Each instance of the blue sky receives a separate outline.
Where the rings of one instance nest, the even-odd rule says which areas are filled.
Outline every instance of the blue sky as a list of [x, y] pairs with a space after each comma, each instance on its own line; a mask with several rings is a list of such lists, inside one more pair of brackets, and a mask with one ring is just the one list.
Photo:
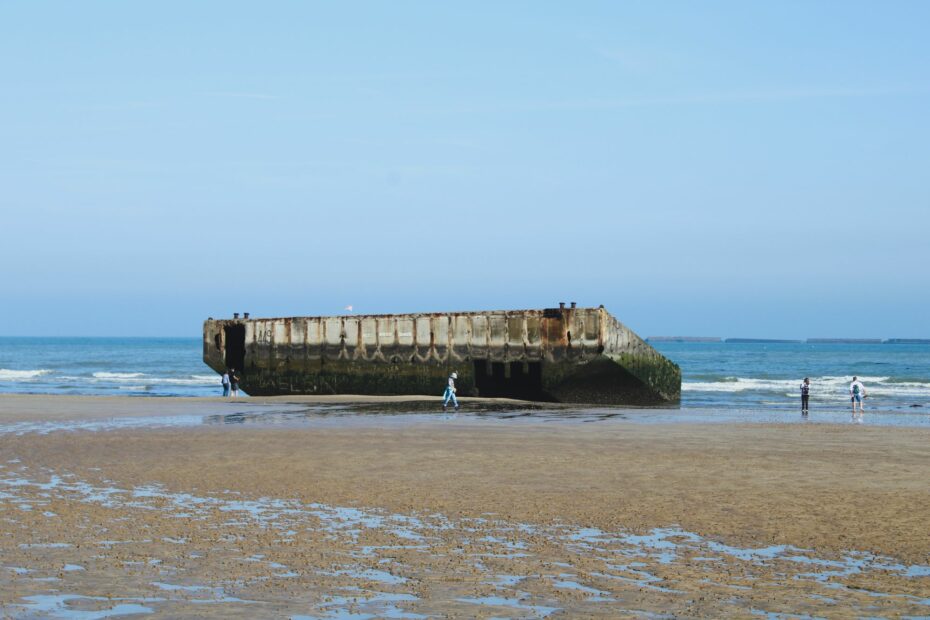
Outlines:
[[0, 335], [199, 335], [201, 320], [247, 310], [258, 316], [337, 314], [349, 303], [360, 313], [547, 307], [565, 301], [605, 306], [641, 335], [928, 337], [930, 186], [930, 2], [740, 2], [439, 3], [31, 2], [0, 3], [0, 209], [3, 225]]

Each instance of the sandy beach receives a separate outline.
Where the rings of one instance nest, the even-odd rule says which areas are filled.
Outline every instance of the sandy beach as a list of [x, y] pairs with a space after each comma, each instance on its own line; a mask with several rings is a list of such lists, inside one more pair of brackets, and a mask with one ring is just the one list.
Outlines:
[[756, 614], [796, 614], [801, 617], [930, 616], [930, 484], [930, 429], [829, 424], [696, 424], [685, 421], [637, 424], [622, 419], [584, 422], [470, 416], [468, 402], [460, 415], [351, 415], [353, 399], [254, 399], [238, 402], [209, 399], [1, 396], [0, 405], [0, 615], [18, 618], [96, 610], [113, 614], [237, 617], [744, 617]]

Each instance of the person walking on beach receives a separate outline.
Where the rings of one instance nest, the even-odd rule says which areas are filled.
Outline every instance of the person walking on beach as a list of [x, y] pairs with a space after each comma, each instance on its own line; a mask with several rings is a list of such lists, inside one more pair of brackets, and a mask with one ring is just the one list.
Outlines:
[[858, 377], [854, 376], [849, 388], [851, 398], [852, 412], [853, 416], [856, 416], [857, 402], [860, 416], [863, 412], [863, 400], [867, 395], [864, 385], [858, 379]]
[[809, 406], [809, 399], [810, 385], [809, 378], [805, 377], [803, 381], [800, 385], [801, 401], [801, 408], [802, 416], [807, 416], [809, 412], [808, 410]]
[[222, 381], [223, 393], [223, 397], [229, 397], [230, 393], [230, 378], [228, 370], [223, 373], [221, 383]]
[[444, 393], [443, 410], [446, 411], [449, 400], [453, 403], [455, 410], [459, 410], [459, 405], [456, 398], [456, 392], [455, 381], [458, 377], [457, 372], [453, 371], [448, 378], [448, 383]]
[[239, 389], [238, 384], [240, 379], [238, 375], [237, 376], [236, 371], [234, 368], [230, 370], [230, 379], [231, 395], [234, 399], [239, 396]]

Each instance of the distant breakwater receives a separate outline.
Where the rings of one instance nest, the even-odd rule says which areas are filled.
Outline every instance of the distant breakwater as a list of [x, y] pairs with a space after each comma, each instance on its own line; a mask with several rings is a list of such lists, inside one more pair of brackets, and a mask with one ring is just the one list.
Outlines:
[[687, 336], [653, 336], [646, 338], [647, 342], [708, 343], [751, 344], [774, 344], [783, 343], [798, 344], [802, 343], [813, 344], [899, 344], [908, 345], [912, 344], [923, 345], [930, 345], [930, 339], [906, 338], [875, 339], [869, 338], [819, 338], [797, 339], [776, 339], [742, 338], [703, 337]]

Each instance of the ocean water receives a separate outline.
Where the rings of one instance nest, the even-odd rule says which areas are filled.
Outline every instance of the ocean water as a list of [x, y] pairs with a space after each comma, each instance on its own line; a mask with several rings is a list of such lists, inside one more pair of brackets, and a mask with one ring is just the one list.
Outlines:
[[930, 411], [930, 345], [881, 344], [733, 343], [686, 343], [662, 342], [651, 345], [678, 364], [683, 374], [682, 407], [695, 408], [707, 407], [753, 409], [798, 408], [800, 401], [799, 385], [805, 376], [811, 381], [810, 410], [847, 409], [851, 406], [848, 389], [854, 375], [865, 385], [868, 396], [865, 402], [866, 410], [907, 411]]
[[[930, 345], [850, 344], [780, 344], [688, 343], [663, 342], [652, 345], [681, 366], [683, 374], [682, 408], [793, 409], [799, 406], [799, 384], [806, 375], [811, 379], [811, 411], [849, 408], [848, 385], [855, 374], [865, 383], [867, 390], [866, 410], [929, 412], [930, 408]], [[215, 396], [221, 393], [218, 375], [203, 363], [201, 338], [0, 338], [0, 392], [70, 394], [162, 396]]]
[[202, 362], [202, 340], [197, 338], [13, 338], [0, 338], [0, 392], [97, 395], [182, 396], [215, 396], [221, 393], [219, 376]]

